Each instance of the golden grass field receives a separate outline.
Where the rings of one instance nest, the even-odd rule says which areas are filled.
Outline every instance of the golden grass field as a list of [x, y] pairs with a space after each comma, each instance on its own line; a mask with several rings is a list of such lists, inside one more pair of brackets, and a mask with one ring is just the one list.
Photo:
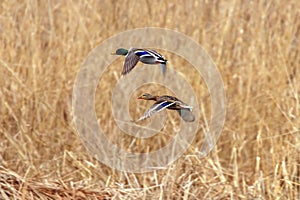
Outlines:
[[[15, 1], [5, 0], [0, 2], [0, 74], [0, 115], [0, 199], [257, 199], [300, 199], [300, 50], [300, 2], [295, 0], [271, 1], [177, 1], [57, 1]], [[207, 157], [200, 159], [194, 155], [200, 145], [200, 139], [196, 138], [191, 147], [183, 156], [166, 169], [147, 173], [137, 174], [116, 171], [102, 164], [90, 155], [76, 132], [72, 119], [72, 92], [74, 81], [82, 63], [90, 51], [106, 39], [122, 31], [143, 27], [158, 27], [171, 29], [183, 33], [197, 41], [211, 56], [219, 70], [224, 82], [227, 101], [227, 114], [224, 129], [215, 148]], [[107, 135], [113, 139], [121, 133], [115, 125], [111, 116], [110, 91], [120, 78], [123, 58], [119, 58], [107, 71], [96, 93], [96, 112]], [[173, 56], [168, 52], [161, 51], [173, 59], [177, 70], [184, 74], [196, 92], [199, 99], [203, 100], [200, 109], [209, 119], [210, 103], [205, 84], [199, 85], [199, 77], [194, 76], [193, 69], [184, 59]], [[136, 150], [145, 151], [157, 148], [158, 141], [167, 142], [174, 135], [172, 129], [174, 125], [167, 124], [171, 134], [136, 142]], [[149, 101], [137, 104], [134, 98], [141, 93], [140, 89], [132, 97], [130, 110], [133, 117], [140, 116], [149, 105]], [[150, 85], [146, 89], [151, 92], [157, 90], [167, 93], [166, 88]], [[176, 118], [175, 114], [168, 112], [169, 119]], [[132, 138], [124, 136], [124, 142], [130, 142]], [[204, 123], [203, 117], [199, 122]]]

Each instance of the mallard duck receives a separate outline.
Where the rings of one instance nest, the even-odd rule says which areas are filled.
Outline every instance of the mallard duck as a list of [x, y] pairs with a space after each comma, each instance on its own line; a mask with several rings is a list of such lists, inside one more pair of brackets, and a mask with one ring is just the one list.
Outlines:
[[150, 109], [145, 112], [142, 117], [141, 117], [137, 120], [140, 121], [150, 117], [154, 114], [161, 111], [165, 109], [176, 110], [179, 114], [181, 118], [185, 121], [189, 122], [193, 122], [195, 119], [195, 117], [192, 112], [192, 106], [190, 106], [186, 104], [177, 98], [172, 96], [165, 95], [161, 96], [154, 96], [148, 93], [146, 93], [136, 98], [139, 99], [148, 100], [152, 100], [156, 102], [150, 107]]
[[162, 55], [157, 52], [153, 50], [143, 49], [134, 48], [130, 48], [129, 50], [122, 48], [120, 48], [115, 51], [117, 52], [112, 52], [112, 55], [121, 55], [125, 56], [125, 60], [123, 68], [122, 75], [124, 75], [130, 72], [136, 65], [139, 60], [143, 63], [148, 64], [160, 64], [163, 75], [165, 75], [166, 69], [166, 65], [167, 61]]

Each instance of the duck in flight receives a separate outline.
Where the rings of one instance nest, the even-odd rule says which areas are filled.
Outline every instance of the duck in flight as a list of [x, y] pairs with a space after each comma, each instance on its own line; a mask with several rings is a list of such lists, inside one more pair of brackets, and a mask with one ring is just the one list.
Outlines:
[[125, 60], [122, 72], [122, 76], [127, 74], [135, 67], [138, 62], [139, 61], [146, 64], [160, 64], [161, 70], [165, 77], [167, 60], [160, 54], [154, 50], [144, 49], [134, 48], [130, 48], [129, 50], [122, 48], [120, 48], [115, 51], [117, 52], [113, 52], [112, 55], [121, 55], [125, 56]]
[[182, 119], [187, 122], [192, 122], [195, 120], [195, 116], [192, 112], [192, 106], [190, 106], [175, 97], [166, 95], [160, 96], [154, 96], [148, 93], [146, 93], [138, 97], [138, 99], [148, 100], [152, 100], [156, 102], [143, 114], [144, 115], [137, 120], [141, 121], [152, 116], [152, 115], [161, 111], [165, 109], [176, 110]]

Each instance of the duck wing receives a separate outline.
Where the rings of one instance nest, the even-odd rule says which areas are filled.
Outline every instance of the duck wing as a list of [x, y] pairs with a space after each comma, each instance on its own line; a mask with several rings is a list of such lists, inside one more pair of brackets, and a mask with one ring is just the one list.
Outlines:
[[135, 52], [136, 55], [139, 56], [141, 62], [145, 63], [146, 64], [157, 64], [156, 60], [157, 62], [156, 54], [155, 54], [151, 51], [149, 50], [137, 49]]
[[167, 64], [164, 63], [160, 64], [160, 68], [164, 77], [165, 77], [166, 71], [166, 65]]
[[130, 49], [128, 52], [128, 53], [125, 58], [125, 60], [123, 68], [122, 75], [124, 75], [130, 72], [136, 65], [140, 58], [139, 56], [135, 54], [135, 49]]
[[181, 109], [176, 111], [178, 111], [178, 113], [183, 120], [187, 122], [191, 122], [195, 121], [195, 117], [193, 113], [192, 113], [190, 109]]
[[165, 56], [163, 56], [156, 51], [154, 50], [148, 50], [150, 49], [146, 50], [147, 52], [155, 58], [156, 58], [156, 62], [157, 61], [160, 63], [166, 63], [167, 60], [163, 57]]
[[191, 111], [193, 107], [188, 105], [182, 101], [175, 97], [167, 95], [163, 95], [158, 98], [158, 102], [165, 101], [171, 102], [175, 102], [175, 104], [174, 104], [170, 107], [169, 108], [169, 109], [178, 110], [183, 109], [187, 109]]
[[140, 57], [140, 61], [146, 64], [159, 64], [160, 62], [160, 66], [163, 76], [165, 76], [166, 71], [166, 67], [167, 61], [163, 56], [154, 50], [152, 50], [148, 49], [148, 50], [139, 49], [135, 51], [135, 54], [139, 56]]
[[161, 101], [163, 102], [156, 103], [151, 106], [150, 109], [145, 112], [142, 117], [141, 117], [136, 121], [140, 121], [150, 117], [154, 114], [159, 112], [175, 104], [177, 102]]

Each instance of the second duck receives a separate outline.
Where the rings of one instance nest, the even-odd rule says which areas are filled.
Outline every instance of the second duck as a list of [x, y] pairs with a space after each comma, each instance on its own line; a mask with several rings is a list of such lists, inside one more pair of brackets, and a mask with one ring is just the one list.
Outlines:
[[152, 100], [156, 102], [151, 106], [149, 110], [146, 111], [143, 116], [138, 119], [138, 121], [140, 121], [150, 117], [154, 114], [163, 110], [166, 109], [176, 110], [182, 119], [187, 122], [192, 122], [195, 120], [195, 116], [192, 112], [192, 106], [190, 106], [186, 104], [177, 98], [172, 96], [165, 95], [161, 96], [154, 96], [148, 93], [146, 93], [141, 96], [137, 98], [139, 99], [148, 100]]

